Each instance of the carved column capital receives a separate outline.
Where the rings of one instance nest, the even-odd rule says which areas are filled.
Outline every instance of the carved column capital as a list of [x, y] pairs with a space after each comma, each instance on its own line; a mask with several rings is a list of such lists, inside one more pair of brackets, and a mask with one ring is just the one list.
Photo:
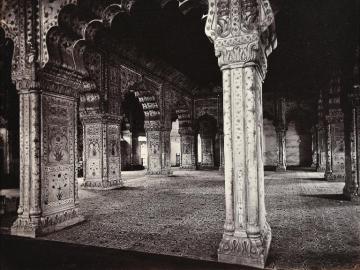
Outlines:
[[354, 88], [353, 92], [348, 95], [348, 98], [352, 107], [355, 107], [360, 108], [360, 86], [358, 85], [356, 86], [354, 86]]
[[268, 0], [243, 0], [239, 1], [223, 0], [209, 0], [209, 6], [207, 20], [205, 30], [207, 36], [211, 39], [214, 44], [216, 54], [220, 68], [225, 69], [228, 65], [241, 67], [250, 66], [257, 66], [262, 78], [264, 79], [267, 67], [267, 62], [266, 58], [276, 46], [276, 38], [273, 29], [274, 16]]

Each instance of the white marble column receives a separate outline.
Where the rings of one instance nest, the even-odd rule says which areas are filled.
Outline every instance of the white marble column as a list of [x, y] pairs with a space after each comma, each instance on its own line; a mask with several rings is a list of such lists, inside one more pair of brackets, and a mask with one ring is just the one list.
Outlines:
[[332, 128], [331, 124], [327, 122], [326, 125], [326, 163], [325, 174], [325, 178], [327, 181], [331, 181], [334, 180], [333, 169], [332, 171], [333, 165], [332, 167], [333, 162], [332, 157]]
[[214, 43], [215, 51], [222, 72], [223, 80], [224, 149], [225, 165], [225, 222], [223, 236], [218, 251], [218, 260], [222, 262], [247, 265], [264, 268], [271, 241], [271, 231], [265, 216], [263, 154], [263, 124], [262, 101], [262, 85], [266, 70], [266, 57], [276, 45], [275, 37], [268, 27], [273, 23], [274, 19], [269, 1], [229, 1], [209, 0], [209, 8], [205, 32]]
[[224, 171], [224, 137], [223, 130], [222, 130], [218, 131], [218, 133], [220, 154], [219, 171], [223, 173]]
[[20, 150], [21, 154], [20, 165], [20, 201], [18, 211], [18, 216], [11, 229], [11, 234], [32, 237], [52, 232], [83, 221], [83, 217], [79, 214], [78, 207], [77, 182], [76, 177], [77, 145], [77, 107], [76, 98], [39, 90], [40, 86], [25, 81], [18, 83], [20, 106]]
[[317, 141], [316, 145], [317, 147], [317, 159], [316, 170], [319, 172], [324, 172], [326, 171], [327, 151], [327, 131], [325, 121], [324, 110], [324, 106], [323, 91], [320, 91], [319, 96], [318, 103], [317, 118], [317, 122], [318, 122], [315, 127], [317, 136], [316, 135]]
[[196, 168], [196, 154], [195, 149], [196, 151], [195, 144], [195, 136], [193, 132], [191, 131], [183, 130], [179, 129], [180, 139], [181, 160], [180, 168], [182, 169], [189, 170], [195, 170]]
[[153, 176], [160, 175], [164, 176], [172, 174], [170, 158], [170, 153], [171, 149], [170, 144], [170, 130], [158, 129], [146, 129], [147, 147], [148, 158], [147, 159], [147, 175]]
[[346, 117], [345, 138], [345, 155], [346, 153], [345, 162], [345, 171], [346, 169], [345, 186], [343, 192], [346, 198], [352, 201], [360, 201], [360, 144], [360, 95], [358, 95], [357, 105], [348, 110]]
[[214, 167], [214, 135], [210, 134], [201, 134], [201, 161], [201, 167], [204, 168], [209, 169], [213, 169]]
[[282, 127], [277, 127], [279, 128], [276, 128], [277, 141], [278, 149], [278, 162], [276, 167], [276, 171], [281, 172], [287, 171], [286, 170], [286, 129]]
[[343, 192], [345, 197], [349, 200], [359, 202], [360, 200], [360, 47], [358, 46], [356, 50], [356, 60], [353, 73], [352, 87], [350, 93], [347, 94], [346, 106], [344, 110], [345, 116], [345, 169], [346, 173], [345, 178], [345, 186]]
[[276, 100], [276, 126], [277, 144], [277, 148], [278, 160], [276, 168], [276, 172], [277, 171], [281, 172], [286, 171], [286, 119], [286, 99], [283, 97], [278, 97]]
[[131, 145], [132, 149], [132, 166], [136, 166], [141, 165], [141, 145], [139, 141], [139, 135], [136, 133], [132, 133], [132, 141]]
[[344, 116], [340, 108], [335, 110], [330, 110], [329, 113], [326, 117], [327, 121], [327, 159], [325, 175], [325, 179], [328, 181], [336, 181], [345, 182], [345, 159], [344, 124]]
[[312, 160], [311, 167], [316, 169], [318, 164], [318, 147], [317, 145], [318, 141], [317, 136], [318, 138], [318, 132], [316, 127], [315, 126], [311, 128], [311, 132], [312, 146]]
[[326, 132], [325, 128], [322, 124], [318, 124], [317, 126], [316, 124], [317, 140], [317, 159], [316, 170], [319, 172], [325, 172], [326, 168]]
[[82, 121], [84, 130], [83, 134], [84, 140], [83, 152], [84, 162], [84, 182], [82, 187], [88, 189], [103, 189], [101, 190], [114, 189], [123, 186], [123, 183], [121, 177], [121, 151], [120, 147], [121, 135], [121, 117], [106, 114], [102, 115], [98, 115], [89, 117], [83, 116]]

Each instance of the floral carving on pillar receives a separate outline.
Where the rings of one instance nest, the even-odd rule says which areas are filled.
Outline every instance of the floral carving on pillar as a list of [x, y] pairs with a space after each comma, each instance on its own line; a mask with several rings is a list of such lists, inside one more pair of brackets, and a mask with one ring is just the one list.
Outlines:
[[218, 260], [223, 262], [253, 266], [264, 268], [271, 240], [271, 229], [266, 221], [264, 195], [263, 146], [262, 81], [264, 80], [267, 68], [267, 57], [276, 46], [276, 37], [274, 31], [274, 15], [268, 0], [209, 0], [208, 14], [205, 32], [214, 44], [215, 52], [223, 77], [224, 150], [225, 166], [225, 196], [226, 214], [223, 237], [220, 243], [218, 251]]

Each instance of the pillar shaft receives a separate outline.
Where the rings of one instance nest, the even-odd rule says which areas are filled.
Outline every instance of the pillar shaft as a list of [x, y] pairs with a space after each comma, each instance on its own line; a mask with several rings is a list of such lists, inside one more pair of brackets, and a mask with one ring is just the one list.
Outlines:
[[82, 187], [92, 189], [112, 189], [120, 187], [123, 185], [121, 178], [121, 156], [120, 141], [121, 119], [118, 117], [107, 115], [100, 115], [95, 117], [84, 117], [82, 120], [84, 128], [84, 145], [83, 149], [84, 165], [84, 183]]
[[180, 132], [180, 137], [181, 163], [180, 168], [185, 169], [189, 169], [191, 170], [196, 169], [196, 154], [195, 149], [196, 151], [195, 144], [195, 138], [193, 133], [188, 133], [188, 134]]
[[76, 114], [77, 110], [76, 99], [58, 94], [42, 93], [36, 87], [29, 90], [20, 90], [20, 149], [22, 156], [20, 163], [20, 202], [18, 210], [18, 217], [11, 229], [11, 234], [33, 237], [55, 231], [82, 221], [84, 219], [78, 214], [77, 201], [78, 201], [76, 175], [77, 145], [76, 141], [77, 125]]
[[146, 130], [147, 146], [148, 157], [147, 162], [148, 166], [147, 167], [147, 175], [168, 175], [172, 174], [171, 168], [170, 155], [170, 130]]
[[333, 162], [332, 157], [332, 127], [330, 123], [327, 123], [326, 126], [326, 162], [325, 179], [329, 181], [334, 179], [332, 168], [333, 168], [332, 165]]
[[317, 168], [318, 164], [318, 150], [319, 148], [317, 144], [318, 144], [318, 138], [317, 140], [318, 134], [318, 129], [315, 127], [314, 126], [311, 130], [312, 148], [312, 160], [311, 167], [313, 168]]
[[201, 159], [202, 157], [201, 166], [203, 168], [207, 168], [211, 169], [214, 168], [214, 136], [206, 134], [202, 134], [201, 137]]
[[282, 128], [277, 128], [279, 129], [276, 129], [277, 138], [278, 150], [278, 163], [276, 169], [276, 171], [286, 171], [286, 130]]
[[[270, 25], [273, 25], [274, 17], [268, 0], [256, 1], [231, 1], [209, 0], [209, 9], [205, 31], [207, 35], [214, 43], [215, 51], [223, 78], [223, 95], [225, 179], [225, 218], [224, 233], [218, 251], [218, 259], [222, 262], [247, 265], [264, 268], [271, 240], [271, 231], [265, 217], [263, 151], [262, 82], [265, 76], [267, 64], [267, 57], [276, 46], [276, 38]], [[262, 38], [265, 31], [267, 39]]]
[[277, 145], [278, 163], [277, 161], [276, 171], [286, 171], [286, 99], [283, 97], [277, 97], [276, 102], [276, 127]]
[[139, 141], [139, 137], [138, 134], [134, 133], [132, 135], [132, 146], [131, 144], [132, 150], [132, 165], [135, 166], [141, 165], [141, 145]]
[[330, 111], [330, 115], [327, 116], [327, 161], [326, 166], [325, 177], [327, 181], [345, 181], [345, 157], [344, 124], [344, 115], [340, 112], [336, 111], [336, 116], [332, 116], [335, 112]]
[[346, 172], [345, 183], [344, 191], [343, 192], [346, 198], [350, 200], [360, 200], [360, 189], [359, 191], [360, 183], [360, 120], [360, 105], [356, 104], [359, 106], [354, 106], [350, 109], [347, 110], [345, 120], [345, 150], [346, 158], [345, 160], [346, 164], [345, 168]]
[[224, 137], [223, 130], [221, 130], [221, 132], [220, 130], [218, 134], [219, 140], [219, 145], [220, 155], [219, 170], [220, 172], [224, 172]]
[[317, 159], [316, 170], [319, 172], [325, 172], [326, 168], [326, 131], [324, 126], [317, 125], [316, 127], [317, 137], [316, 135], [317, 143], [316, 145], [317, 149]]
[[264, 190], [263, 154], [262, 95], [261, 90], [262, 84], [260, 75], [254, 66], [240, 68], [223, 69], [224, 106], [224, 140], [225, 174], [226, 218], [224, 227], [225, 231], [218, 252], [220, 261], [262, 266], [265, 262], [271, 238], [271, 231], [265, 219]]

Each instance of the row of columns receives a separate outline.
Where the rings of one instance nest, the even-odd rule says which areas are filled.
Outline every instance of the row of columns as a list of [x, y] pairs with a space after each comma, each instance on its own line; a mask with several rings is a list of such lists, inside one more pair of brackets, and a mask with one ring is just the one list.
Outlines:
[[[83, 187], [93, 189], [113, 189], [123, 186], [121, 175], [121, 118], [113, 115], [100, 115], [100, 116], [82, 117], [83, 131], [83, 140], [84, 144], [83, 151], [84, 180]], [[151, 129], [146, 131], [148, 155], [147, 162], [147, 175], [171, 175], [170, 150], [170, 130], [160, 129]], [[197, 139], [192, 131], [184, 130], [180, 130], [181, 163], [179, 168], [184, 169], [193, 170], [197, 168], [196, 163], [197, 148], [196, 147]], [[214, 168], [214, 146], [215, 136], [202, 134], [201, 138], [202, 152], [202, 168]], [[141, 155], [141, 150], [138, 134], [131, 134], [131, 165], [140, 165]], [[223, 136], [219, 132], [220, 148], [220, 170], [223, 170]]]

